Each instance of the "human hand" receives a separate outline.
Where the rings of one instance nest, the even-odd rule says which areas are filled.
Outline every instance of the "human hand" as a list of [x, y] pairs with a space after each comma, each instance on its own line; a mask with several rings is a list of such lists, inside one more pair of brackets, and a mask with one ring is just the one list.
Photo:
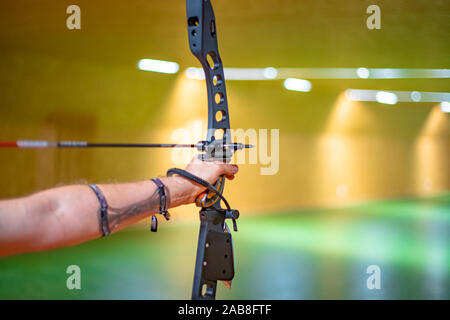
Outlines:
[[[220, 176], [225, 175], [227, 179], [231, 180], [234, 179], [235, 175], [238, 171], [238, 165], [229, 164], [218, 161], [202, 161], [195, 156], [187, 166], [185, 170], [194, 175], [212, 184], [213, 184], [218, 180]], [[206, 190], [206, 188], [194, 182], [189, 181], [192, 187], [191, 194], [189, 198], [189, 202], [194, 202], [197, 196], [201, 193]]]

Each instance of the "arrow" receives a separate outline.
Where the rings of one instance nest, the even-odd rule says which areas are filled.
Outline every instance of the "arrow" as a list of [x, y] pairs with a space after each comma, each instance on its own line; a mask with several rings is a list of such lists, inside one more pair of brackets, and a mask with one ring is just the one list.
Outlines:
[[[202, 151], [205, 147], [205, 142], [201, 141], [196, 144], [159, 144], [137, 143], [94, 143], [82, 141], [54, 141], [56, 142], [41, 140], [19, 140], [15, 141], [0, 141], [0, 148], [196, 148]], [[246, 148], [251, 148], [254, 146], [252, 145], [237, 143], [222, 144], [225, 149], [231, 148], [236, 150], [240, 150]]]

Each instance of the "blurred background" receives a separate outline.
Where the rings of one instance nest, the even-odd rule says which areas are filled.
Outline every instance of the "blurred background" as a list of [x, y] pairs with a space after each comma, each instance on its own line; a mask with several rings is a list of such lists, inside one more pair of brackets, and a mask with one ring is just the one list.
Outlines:
[[[225, 187], [231, 206], [240, 210], [239, 232], [235, 234], [236, 275], [231, 292], [221, 286], [217, 297], [224, 299], [450, 299], [450, 107], [450, 3], [444, 0], [373, 1], [215, 0], [214, 7], [220, 53], [228, 76], [226, 82], [232, 128], [279, 130], [279, 170], [274, 175], [260, 175], [265, 164], [243, 164], [237, 179]], [[0, 141], [23, 139], [173, 143], [199, 141], [198, 126], [206, 128], [206, 88], [197, 71], [199, 63], [189, 51], [184, 0], [151, 1], [88, 1], [14, 0], [0, 3]], [[149, 220], [106, 238], [73, 247], [0, 259], [0, 298], [5, 299], [182, 299], [190, 297], [198, 229], [197, 207], [188, 206], [174, 210], [172, 223], [163, 223], [158, 234], [149, 234]], [[62, 184], [137, 181], [164, 174], [167, 169], [178, 164], [173, 150], [115, 149], [30, 150], [0, 149], [0, 198], [18, 197]], [[141, 58], [175, 62], [178, 67], [169, 74], [142, 70]], [[82, 290], [66, 289], [66, 267], [73, 264], [81, 266]], [[66, 8], [74, 3], [81, 8], [81, 30], [68, 30]], [[368, 290], [366, 268], [374, 264], [381, 268], [381, 290]], [[381, 29], [368, 29], [366, 8], [376, 3], [381, 9]], [[188, 130], [187, 141], [174, 141], [174, 131], [181, 129]]]

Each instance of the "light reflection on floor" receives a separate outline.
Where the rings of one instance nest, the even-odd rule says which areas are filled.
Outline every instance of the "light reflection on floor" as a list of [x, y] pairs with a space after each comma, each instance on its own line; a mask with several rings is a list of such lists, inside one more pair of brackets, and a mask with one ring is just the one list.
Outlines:
[[[315, 210], [301, 210], [240, 219], [239, 231], [235, 236], [237, 258], [236, 273], [232, 291], [228, 291], [220, 284], [218, 298], [225, 299], [450, 299], [450, 194], [438, 198], [383, 201], [343, 208]], [[146, 231], [121, 232], [106, 239], [101, 239], [75, 247], [43, 253], [30, 254], [0, 259], [0, 299], [185, 299], [190, 297], [198, 225], [166, 225], [156, 235]], [[73, 264], [80, 265], [82, 276], [82, 287], [80, 291], [66, 289], [66, 267]], [[366, 286], [367, 275], [366, 268], [370, 265], [378, 265], [381, 270], [381, 290], [369, 290]]]

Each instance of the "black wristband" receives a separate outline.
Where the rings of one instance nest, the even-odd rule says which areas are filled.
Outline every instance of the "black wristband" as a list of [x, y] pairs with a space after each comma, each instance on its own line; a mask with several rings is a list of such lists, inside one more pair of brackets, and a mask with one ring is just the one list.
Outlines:
[[89, 187], [93, 190], [97, 197], [99, 201], [100, 205], [100, 214], [99, 216], [100, 228], [102, 232], [103, 236], [108, 236], [110, 233], [108, 218], [107, 212], [108, 206], [107, 202], [104, 196], [99, 187], [94, 184], [89, 184]]
[[[165, 187], [161, 180], [158, 178], [154, 178], [150, 180], [155, 183], [158, 188], [158, 192], [160, 199], [160, 204], [159, 213], [163, 215], [167, 221], [170, 219], [170, 215], [167, 209], [167, 196], [165, 191]], [[157, 220], [154, 214], [152, 217], [151, 231], [156, 232], [157, 230]]]

